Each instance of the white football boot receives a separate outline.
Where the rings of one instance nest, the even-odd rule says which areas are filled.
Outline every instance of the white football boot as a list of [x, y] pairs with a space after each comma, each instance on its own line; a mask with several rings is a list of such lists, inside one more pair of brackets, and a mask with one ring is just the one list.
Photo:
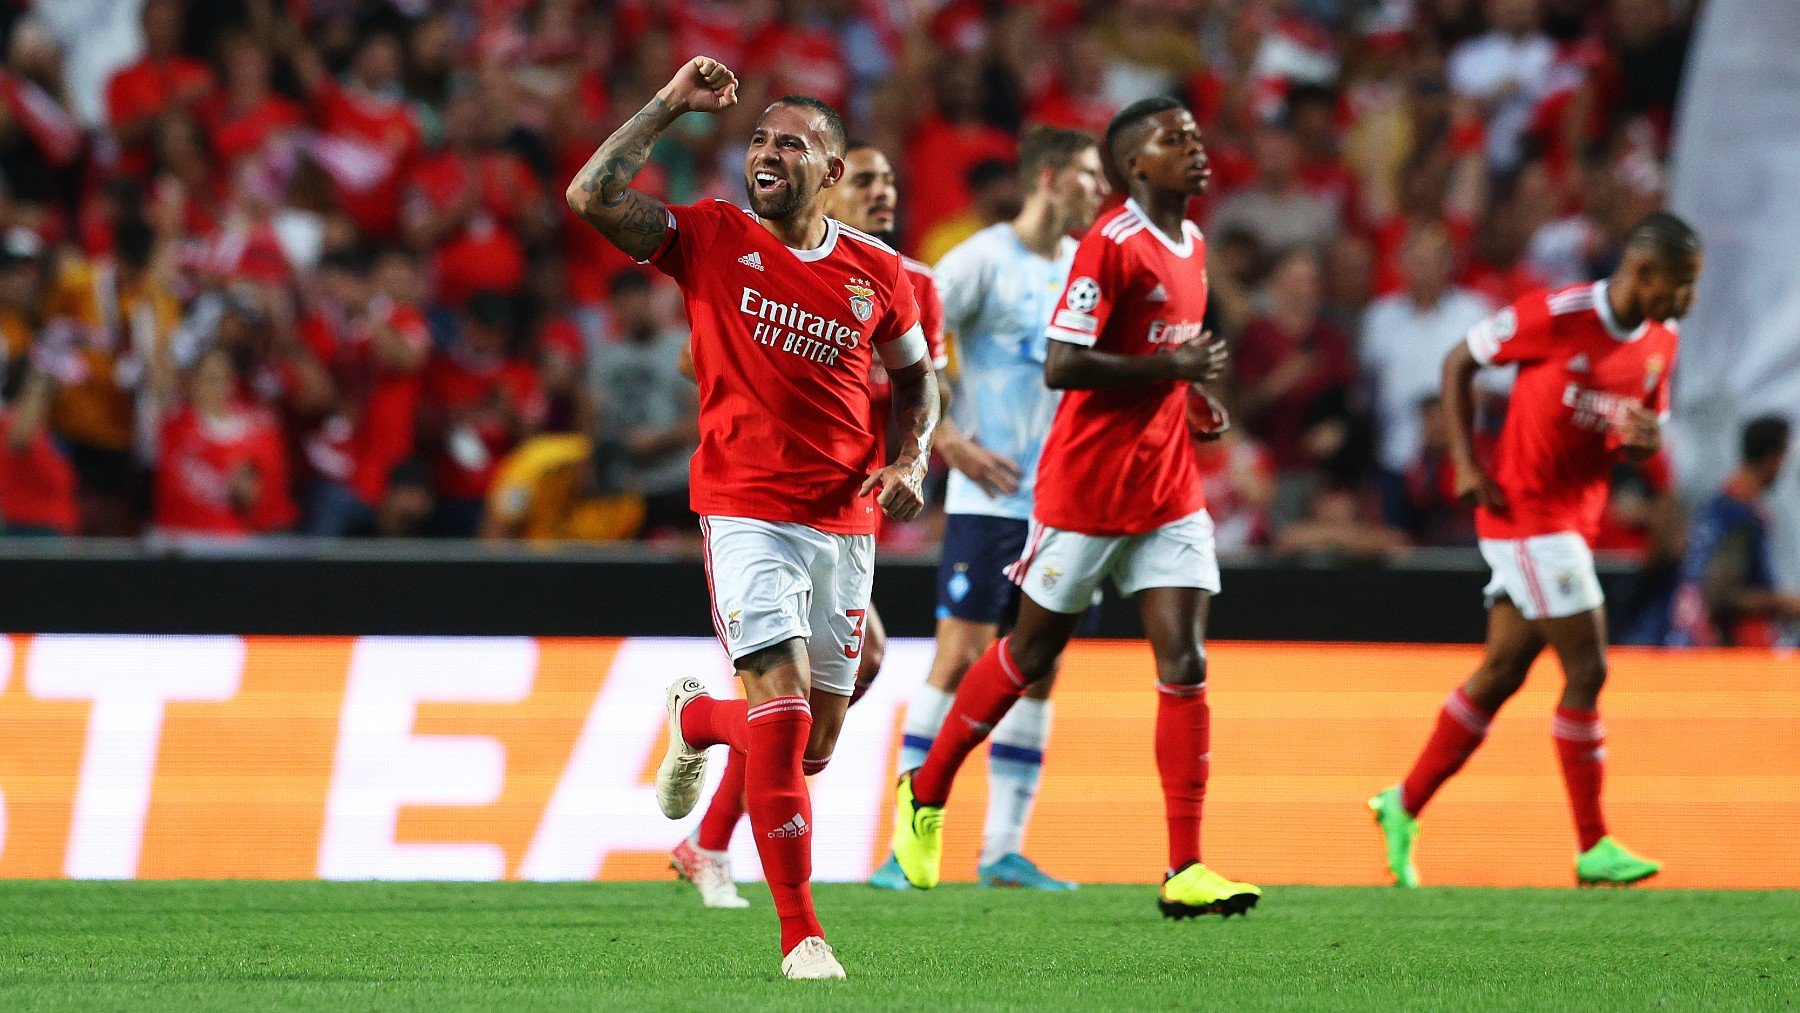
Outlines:
[[748, 901], [739, 895], [730, 870], [728, 852], [712, 851], [699, 847], [694, 837], [684, 840], [673, 849], [670, 856], [670, 864], [680, 877], [692, 883], [699, 893], [705, 907], [713, 909], [742, 909], [750, 906]]
[[665, 755], [658, 769], [655, 788], [658, 804], [664, 815], [671, 819], [679, 819], [689, 814], [697, 803], [707, 764], [707, 750], [690, 748], [681, 731], [681, 713], [691, 701], [706, 694], [704, 684], [697, 679], [690, 677], [675, 681], [667, 690], [667, 701], [669, 740]]
[[846, 979], [845, 970], [835, 957], [833, 950], [820, 936], [809, 936], [796, 945], [782, 961], [782, 970], [785, 977], [791, 980]]

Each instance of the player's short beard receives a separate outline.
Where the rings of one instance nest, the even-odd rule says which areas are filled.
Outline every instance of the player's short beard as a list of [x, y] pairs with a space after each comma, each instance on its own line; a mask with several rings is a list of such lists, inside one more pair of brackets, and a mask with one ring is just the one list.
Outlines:
[[753, 177], [747, 181], [752, 209], [762, 220], [783, 221], [793, 217], [807, 202], [790, 179], [788, 185], [779, 197], [771, 198], [756, 192]]

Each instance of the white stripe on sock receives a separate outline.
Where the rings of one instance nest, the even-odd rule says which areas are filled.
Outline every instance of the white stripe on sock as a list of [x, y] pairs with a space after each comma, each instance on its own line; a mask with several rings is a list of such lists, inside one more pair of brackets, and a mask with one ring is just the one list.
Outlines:
[[981, 864], [989, 864], [1010, 853], [1022, 852], [1025, 830], [1038, 791], [1042, 768], [1041, 763], [1030, 763], [993, 756], [994, 746], [1009, 746], [1042, 754], [1048, 743], [1051, 724], [1051, 707], [1049, 702], [1026, 697], [1017, 701], [995, 728], [990, 741], [989, 774], [989, 800], [981, 859]]
[[903, 739], [899, 755], [898, 772], [915, 769], [923, 764], [928, 749], [907, 745], [904, 740], [905, 735], [926, 740], [934, 740], [954, 700], [954, 695], [925, 682], [916, 690], [908, 704], [902, 728]]

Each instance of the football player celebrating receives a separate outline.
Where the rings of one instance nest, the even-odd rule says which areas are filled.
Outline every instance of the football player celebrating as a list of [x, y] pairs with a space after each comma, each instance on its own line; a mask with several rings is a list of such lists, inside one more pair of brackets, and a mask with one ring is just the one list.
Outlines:
[[[694, 884], [706, 908], [738, 909], [749, 906], [737, 891], [730, 867], [728, 847], [735, 828], [745, 813], [745, 756], [733, 750], [695, 833], [672, 849], [669, 862], [681, 877]], [[844, 155], [844, 174], [839, 183], [823, 192], [823, 210], [829, 217], [892, 244], [898, 196], [892, 167], [884, 153], [871, 145], [852, 142]], [[903, 255], [902, 265], [910, 277], [932, 368], [941, 371], [947, 363], [943, 329], [944, 312], [930, 267]], [[859, 659], [853, 703], [878, 675], [885, 648], [885, 632], [878, 614], [870, 604]], [[879, 442], [887, 430], [892, 394], [886, 370], [877, 361], [872, 370], [871, 425]], [[806, 760], [803, 765], [807, 775], [823, 771], [824, 761]]]
[[1046, 384], [1065, 391], [1042, 454], [1030, 533], [1023, 555], [1009, 570], [1024, 589], [1017, 624], [971, 667], [922, 766], [899, 779], [893, 843], [895, 858], [914, 887], [933, 888], [940, 878], [943, 812], [957, 768], [1032, 685], [1050, 676], [1098, 586], [1109, 575], [1124, 596], [1136, 595], [1155, 659], [1158, 695], [1155, 752], [1164, 793], [1169, 860], [1159, 904], [1167, 917], [1241, 913], [1258, 902], [1259, 888], [1228, 880], [1201, 864], [1201, 812], [1209, 765], [1209, 721], [1203, 641], [1208, 604], [1220, 586], [1212, 533], [1189, 433], [1189, 391], [1223, 371], [1226, 350], [1201, 326], [1207, 295], [1203, 239], [1184, 214], [1191, 198], [1203, 192], [1210, 172], [1194, 117], [1175, 100], [1153, 97], [1128, 106], [1109, 123], [1103, 149], [1132, 196], [1122, 207], [1100, 218], [1078, 247], [1067, 285], [1050, 322]]
[[[1368, 802], [1385, 839], [1389, 867], [1399, 886], [1419, 885], [1413, 855], [1421, 809], [1480, 745], [1497, 710], [1521, 687], [1534, 660], [1547, 646], [1555, 651], [1565, 678], [1552, 730], [1578, 836], [1576, 875], [1581, 884], [1636, 882], [1659, 872], [1659, 864], [1633, 854], [1608, 835], [1601, 802], [1604, 733], [1596, 707], [1607, 672], [1605, 607], [1590, 548], [1604, 512], [1611, 470], [1618, 457], [1641, 462], [1658, 450], [1678, 341], [1674, 321], [1688, 312], [1703, 260], [1698, 235], [1683, 220], [1664, 211], [1641, 219], [1628, 234], [1620, 265], [1606, 281], [1529, 294], [1476, 327], [1443, 361], [1443, 404], [1453, 420], [1450, 439], [1458, 495], [1475, 507], [1480, 550], [1493, 571], [1487, 588], [1488, 622], [1485, 656], [1478, 670], [1446, 699], [1425, 748], [1404, 781]], [[1520, 367], [1491, 468], [1483, 468], [1472, 447], [1472, 382], [1478, 368], [1512, 364]]]
[[[752, 131], [744, 162], [750, 210], [717, 200], [675, 208], [630, 187], [659, 135], [687, 111], [720, 111], [736, 103], [738, 80], [721, 62], [695, 56], [650, 102], [602, 144], [567, 188], [569, 206], [623, 251], [671, 275], [681, 288], [691, 329], [690, 348], [700, 399], [700, 443], [692, 464], [691, 507], [701, 516], [715, 630], [744, 684], [744, 700], [716, 700], [696, 678], [679, 679], [668, 690], [669, 746], [657, 775], [658, 803], [669, 818], [683, 817], [697, 804], [709, 746], [723, 744], [745, 754], [746, 805], [779, 920], [783, 974], [790, 978], [842, 978], [845, 972], [825, 939], [810, 895], [812, 812], [802, 762], [829, 759], [854, 686], [871, 588], [876, 509], [902, 521], [917, 516], [939, 398], [908, 275], [892, 248], [824, 215], [822, 193], [843, 179], [846, 136], [839, 114], [816, 99], [787, 96], [766, 107]], [[871, 423], [869, 376], [877, 352], [889, 373], [901, 432], [899, 455], [885, 467]]]

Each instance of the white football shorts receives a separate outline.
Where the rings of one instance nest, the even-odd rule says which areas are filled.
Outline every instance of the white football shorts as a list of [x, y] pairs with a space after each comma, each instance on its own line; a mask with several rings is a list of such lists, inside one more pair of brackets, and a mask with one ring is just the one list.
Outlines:
[[806, 640], [812, 686], [839, 695], [852, 696], [862, 648], [873, 578], [874, 536], [830, 534], [801, 524], [722, 516], [702, 517], [705, 559], [716, 634], [734, 663], [755, 652], [795, 637]]
[[1129, 536], [1098, 536], [1048, 527], [1032, 519], [1024, 553], [1006, 572], [1036, 603], [1058, 613], [1075, 614], [1086, 611], [1102, 581], [1110, 576], [1122, 596], [1129, 597], [1148, 587], [1194, 587], [1218, 594], [1221, 584], [1214, 542], [1214, 524], [1208, 512], [1203, 509], [1147, 533]]
[[1483, 539], [1479, 542], [1480, 551], [1492, 569], [1492, 577], [1483, 593], [1489, 609], [1502, 600], [1509, 600], [1529, 620], [1562, 618], [1603, 607], [1604, 599], [1590, 547], [1582, 536], [1574, 532], [1561, 532], [1513, 540]]

